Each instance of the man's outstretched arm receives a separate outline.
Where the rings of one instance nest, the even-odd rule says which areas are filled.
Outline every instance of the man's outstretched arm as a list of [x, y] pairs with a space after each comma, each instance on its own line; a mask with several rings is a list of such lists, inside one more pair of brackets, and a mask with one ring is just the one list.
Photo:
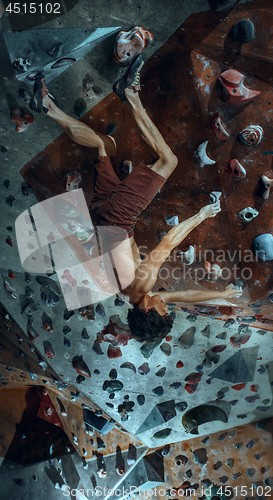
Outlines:
[[173, 227], [156, 247], [155, 249], [151, 251], [137, 269], [135, 274], [135, 278], [132, 285], [135, 290], [144, 293], [151, 291], [157, 279], [158, 272], [162, 265], [167, 259], [173, 249], [177, 246], [187, 237], [189, 233], [205, 220], [211, 217], [215, 217], [221, 210], [219, 200], [217, 203], [208, 205], [200, 209], [200, 210], [197, 214], [190, 218]]
[[180, 244], [189, 234], [192, 230], [208, 218], [215, 217], [221, 210], [220, 206], [220, 202], [219, 202], [202, 207], [198, 213], [192, 217], [188, 219], [173, 227], [162, 240], [162, 244], [163, 242], [167, 250], [167, 247], [170, 252]]
[[190, 290], [182, 291], [164, 292], [160, 292], [160, 295], [164, 303], [168, 304], [173, 303], [179, 302], [192, 303], [202, 303], [202, 302], [214, 299], [218, 299], [239, 298], [242, 294], [242, 288], [231, 284], [226, 287], [224, 291], [210, 290]]

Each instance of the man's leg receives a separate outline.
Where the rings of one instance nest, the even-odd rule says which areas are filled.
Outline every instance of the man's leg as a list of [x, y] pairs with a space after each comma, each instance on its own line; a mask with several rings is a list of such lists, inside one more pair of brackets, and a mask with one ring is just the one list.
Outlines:
[[130, 87], [125, 90], [126, 99], [132, 115], [141, 133], [142, 138], [146, 143], [151, 151], [157, 159], [155, 163], [150, 168], [167, 179], [169, 177], [176, 167], [178, 162], [177, 158], [166, 143], [161, 134], [148, 115], [142, 104], [137, 91], [133, 88]]
[[115, 156], [116, 152], [116, 144], [114, 138], [96, 132], [85, 124], [78, 120], [68, 115], [58, 108], [48, 95], [43, 96], [43, 104], [47, 111], [46, 115], [53, 119], [58, 124], [63, 127], [68, 136], [75, 142], [81, 145], [91, 147], [98, 148], [99, 156]]

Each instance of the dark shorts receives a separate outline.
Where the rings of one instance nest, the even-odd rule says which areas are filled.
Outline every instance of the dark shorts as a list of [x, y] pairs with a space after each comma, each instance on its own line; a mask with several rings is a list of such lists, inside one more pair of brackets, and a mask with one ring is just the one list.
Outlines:
[[162, 187], [166, 180], [164, 177], [152, 170], [143, 163], [138, 164], [125, 179], [121, 181], [116, 174], [111, 163], [110, 156], [99, 157], [99, 161], [97, 166], [98, 174], [95, 190], [90, 209], [91, 218], [95, 226], [116, 226], [125, 229], [129, 236], [133, 236], [133, 230], [140, 214], [150, 203]]

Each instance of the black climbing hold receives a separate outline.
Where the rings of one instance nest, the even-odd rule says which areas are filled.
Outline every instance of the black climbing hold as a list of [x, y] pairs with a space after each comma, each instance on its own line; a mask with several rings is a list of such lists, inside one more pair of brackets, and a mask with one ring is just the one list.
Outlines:
[[63, 316], [64, 320], [68, 321], [74, 314], [74, 311], [68, 311], [67, 308], [64, 312]]
[[140, 348], [140, 351], [145, 358], [148, 359], [152, 354], [154, 350], [157, 346], [161, 344], [161, 340], [159, 340], [157, 341], [144, 343]]
[[163, 387], [161, 386], [157, 386], [156, 388], [152, 389], [152, 392], [158, 396], [161, 396], [164, 392]]
[[81, 338], [87, 340], [90, 338], [85, 327], [82, 329], [81, 336]]
[[28, 196], [33, 193], [33, 190], [31, 186], [30, 186], [25, 182], [24, 181], [21, 185], [21, 191], [24, 196]]
[[114, 302], [114, 303], [116, 307], [120, 307], [124, 305], [125, 303], [125, 301], [121, 299], [117, 294]]
[[66, 335], [71, 332], [71, 328], [67, 325], [63, 327], [63, 334]]
[[171, 434], [172, 430], [171, 428], [166, 428], [162, 430], [157, 432], [153, 435], [153, 438], [158, 439], [164, 439], [166, 438]]
[[166, 445], [160, 450], [160, 454], [163, 456], [167, 456], [169, 454], [170, 450], [170, 445]]
[[175, 404], [175, 406], [176, 410], [180, 411], [184, 411], [186, 410], [188, 406], [187, 402], [179, 402]]
[[111, 369], [111, 371], [109, 373], [109, 378], [112, 380], [116, 380], [117, 378], [117, 373], [116, 369]]
[[100, 94], [102, 92], [102, 88], [98, 85], [93, 85], [92, 87], [95, 94]]
[[14, 196], [10, 194], [6, 199], [7, 200], [5, 200], [7, 204], [11, 207], [12, 207], [15, 200], [15, 197]]
[[119, 391], [123, 388], [123, 383], [118, 380], [111, 380], [109, 381], [105, 381], [102, 388], [103, 388], [104, 391], [108, 391], [110, 393], [114, 392]]
[[5, 179], [3, 182], [4, 187], [7, 189], [9, 188], [10, 184], [10, 180], [9, 179]]
[[228, 328], [234, 324], [235, 322], [235, 320], [231, 318], [232, 319], [228, 319], [224, 324], [224, 328]]
[[158, 242], [162, 241], [162, 239], [166, 236], [167, 232], [163, 230], [158, 230], [156, 234], [156, 238]]
[[137, 402], [140, 406], [144, 405], [145, 401], [145, 396], [141, 394], [142, 395], [138, 395], [137, 398]]
[[254, 25], [250, 20], [246, 19], [243, 19], [239, 21], [234, 25], [233, 25], [228, 35], [234, 42], [238, 42], [239, 44], [248, 43], [253, 40], [255, 39], [255, 30]]
[[101, 449], [106, 447], [104, 441], [99, 437], [97, 437], [97, 448], [100, 449]]
[[29, 285], [32, 281], [31, 276], [29, 273], [25, 273], [25, 280]]
[[202, 465], [206, 464], [207, 460], [208, 460], [206, 448], [200, 448], [196, 450], [195, 449], [193, 453], [194, 461], [199, 464]]
[[72, 347], [71, 346], [71, 343], [69, 339], [65, 337], [64, 338], [64, 346], [68, 348]]
[[181, 383], [179, 382], [175, 382], [171, 384], [170, 383], [170, 387], [174, 389], [178, 389], [181, 385]]
[[93, 345], [91, 349], [95, 351], [97, 355], [102, 355], [104, 354], [101, 348], [100, 343], [98, 340], [95, 340]]
[[246, 445], [246, 447], [250, 449], [251, 448], [254, 446], [255, 442], [254, 440], [250, 440]]
[[127, 362], [123, 363], [120, 367], [121, 368], [126, 368], [130, 369], [136, 373], [136, 369], [134, 364], [129, 362]]
[[87, 110], [87, 105], [84, 99], [82, 98], [77, 98], [75, 102], [74, 103], [74, 113], [77, 115], [75, 116], [81, 117]]
[[98, 303], [95, 309], [96, 314], [101, 317], [104, 318], [106, 315], [104, 307], [100, 302], [99, 305]]
[[213, 469], [216, 470], [217, 470], [223, 466], [221, 465], [223, 465], [221, 461], [217, 461], [213, 466]]
[[254, 468], [248, 468], [246, 471], [247, 476], [252, 477], [255, 475], [256, 471]]
[[159, 377], [163, 377], [165, 375], [166, 371], [166, 367], [164, 367], [162, 368], [155, 373], [155, 375]]

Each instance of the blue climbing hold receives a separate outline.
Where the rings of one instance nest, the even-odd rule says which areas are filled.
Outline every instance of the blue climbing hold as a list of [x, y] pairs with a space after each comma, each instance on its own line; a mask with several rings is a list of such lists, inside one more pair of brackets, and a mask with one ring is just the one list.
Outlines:
[[263, 262], [273, 260], [273, 238], [272, 234], [268, 233], [266, 233], [258, 236], [254, 239], [252, 247], [252, 251], [255, 253], [259, 260]]

